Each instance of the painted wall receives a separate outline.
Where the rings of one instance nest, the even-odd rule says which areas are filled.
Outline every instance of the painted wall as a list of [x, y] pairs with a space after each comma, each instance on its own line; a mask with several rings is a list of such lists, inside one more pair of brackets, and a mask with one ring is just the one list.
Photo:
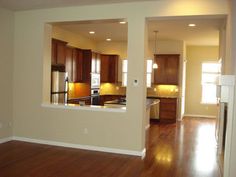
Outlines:
[[215, 46], [187, 46], [187, 57], [186, 88], [186, 95], [185, 114], [199, 115], [216, 116], [217, 114], [217, 105], [201, 104], [201, 93], [202, 95], [201, 86], [201, 66], [202, 62], [213, 61], [219, 62], [218, 61], [219, 47]]
[[0, 139], [5, 137], [9, 137], [12, 136], [12, 126], [11, 128], [12, 120], [12, 94], [13, 72], [13, 48], [14, 20], [14, 14], [11, 12], [7, 10], [0, 8], [0, 19], [1, 23], [0, 34], [0, 51], [1, 55], [0, 64], [0, 81], [1, 79], [0, 96], [1, 100], [0, 105]]
[[[134, 3], [74, 7], [58, 8], [39, 10], [16, 12], [15, 15], [14, 81], [13, 93], [14, 103], [13, 109], [14, 127], [13, 132], [15, 136], [19, 136], [38, 139], [58, 141], [70, 143], [91, 145], [138, 151], [143, 150], [145, 143], [146, 87], [145, 70], [146, 64], [145, 60], [149, 54], [146, 47], [147, 41], [147, 32], [146, 17], [157, 17], [176, 16], [226, 14], [227, 8], [225, 0], [211, 1], [202, 0], [196, 1], [181, 1], [176, 2], [162, 1]], [[47, 79], [50, 74], [50, 68], [45, 67], [50, 58], [50, 27], [45, 27], [45, 23], [49, 22], [103, 19], [110, 19], [127, 18], [128, 22], [128, 50], [127, 54], [129, 59], [127, 97], [127, 110], [124, 114], [119, 112], [115, 113], [83, 110], [69, 110], [49, 108], [41, 106], [42, 102], [47, 103], [47, 99], [49, 92]], [[139, 85], [135, 86], [132, 84], [135, 78], [139, 81]], [[87, 128], [88, 134], [83, 133], [84, 128]]]

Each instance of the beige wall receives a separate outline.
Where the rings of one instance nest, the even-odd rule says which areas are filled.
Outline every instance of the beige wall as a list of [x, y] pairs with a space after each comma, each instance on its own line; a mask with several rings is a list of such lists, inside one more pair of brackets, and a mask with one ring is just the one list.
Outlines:
[[[14, 126], [13, 133], [16, 136], [65, 142], [79, 144], [83, 144], [101, 146], [131, 150], [140, 151], [145, 147], [145, 117], [146, 111], [145, 106], [146, 98], [145, 75], [145, 59], [148, 53], [145, 49], [145, 45], [147, 41], [146, 25], [145, 21], [146, 17], [180, 16], [191, 15], [202, 15], [227, 14], [226, 2], [222, 0], [214, 1], [199, 0], [201, 1], [180, 1], [176, 2], [162, 1], [135, 3], [104, 5], [76, 7], [57, 8], [51, 9], [15, 12], [15, 46], [14, 50], [15, 54], [14, 61], [14, 90], [13, 88], [14, 104], [13, 110]], [[43, 97], [42, 93], [47, 93], [47, 76], [49, 76], [50, 68], [43, 67], [46, 62], [50, 59], [50, 53], [44, 54], [43, 52], [49, 52], [50, 45], [43, 41], [50, 41], [50, 27], [44, 29], [45, 23], [59, 21], [70, 21], [100, 19], [110, 19], [127, 18], [128, 22], [128, 50], [127, 55], [129, 59], [127, 97], [127, 111], [124, 113], [115, 113], [94, 111], [78, 110], [70, 110], [47, 108], [41, 106], [42, 100], [46, 101]], [[135, 78], [140, 83], [137, 87], [132, 84]], [[83, 133], [84, 128], [88, 128], [88, 134]]]
[[198, 115], [216, 116], [217, 114], [217, 106], [215, 105], [201, 104], [201, 96], [202, 92], [201, 91], [201, 66], [202, 62], [214, 61], [218, 61], [218, 57], [219, 49], [217, 46], [187, 46], [187, 62], [186, 83], [186, 99], [185, 110], [185, 114]]
[[6, 137], [8, 137], [12, 135], [12, 126], [11, 128], [12, 120], [12, 94], [13, 72], [13, 46], [14, 18], [14, 14], [11, 12], [7, 10], [0, 8], [0, 19], [1, 23], [0, 32], [0, 51], [1, 55], [0, 64], [0, 81], [1, 79], [0, 96], [1, 99], [0, 104], [0, 139]]

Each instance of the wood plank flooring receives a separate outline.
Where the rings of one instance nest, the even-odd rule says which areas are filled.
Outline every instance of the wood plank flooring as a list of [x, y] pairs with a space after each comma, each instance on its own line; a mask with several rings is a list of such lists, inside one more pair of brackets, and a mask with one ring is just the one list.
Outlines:
[[159, 124], [153, 123], [147, 133], [147, 154], [145, 159], [141, 160], [139, 157], [90, 151], [44, 145], [15, 141], [0, 144], [0, 177], [221, 177], [217, 163], [216, 150], [216, 144], [214, 135], [215, 131], [215, 121], [210, 119], [190, 118], [185, 118], [184, 121], [174, 124]]

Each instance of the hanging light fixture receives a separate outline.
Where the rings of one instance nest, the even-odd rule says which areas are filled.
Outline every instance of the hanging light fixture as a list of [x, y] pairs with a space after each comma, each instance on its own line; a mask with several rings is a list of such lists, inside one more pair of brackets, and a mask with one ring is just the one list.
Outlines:
[[[157, 33], [160, 31], [156, 30], [154, 31], [155, 35], [155, 43], [154, 47], [155, 45], [154, 52], [154, 56], [158, 53], [157, 52]], [[153, 69], [157, 69], [158, 67], [157, 63], [155, 62], [153, 64]], [[154, 61], [155, 61], [155, 57], [154, 57]]]

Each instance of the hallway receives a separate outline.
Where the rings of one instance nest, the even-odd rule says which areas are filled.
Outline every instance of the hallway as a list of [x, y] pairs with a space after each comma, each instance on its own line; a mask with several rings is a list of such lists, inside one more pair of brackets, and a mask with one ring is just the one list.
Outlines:
[[76, 149], [29, 143], [16, 141], [0, 144], [0, 176], [3, 177], [87, 177], [220, 177], [216, 156], [216, 143], [214, 135], [215, 131], [215, 121], [211, 119], [189, 118], [185, 118], [181, 123], [173, 124], [160, 124], [152, 123], [150, 128], [147, 142], [148, 146], [146, 158], [142, 160], [138, 157], [123, 155], [89, 151]]

